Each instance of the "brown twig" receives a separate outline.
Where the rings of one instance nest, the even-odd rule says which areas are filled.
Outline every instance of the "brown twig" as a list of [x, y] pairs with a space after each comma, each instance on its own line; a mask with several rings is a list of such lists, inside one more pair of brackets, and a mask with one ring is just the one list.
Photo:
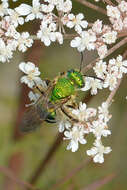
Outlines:
[[85, 5], [85, 6], [95, 10], [105, 15], [107, 15], [107, 14], [106, 10], [95, 5], [85, 0], [75, 0], [84, 5]]
[[106, 101], [108, 105], [111, 105], [113, 98], [115, 95], [122, 81], [122, 79], [118, 79], [118, 82], [116, 88], [111, 92]]
[[58, 181], [60, 182], [58, 182], [50, 188], [52, 189], [50, 190], [55, 190], [59, 188], [61, 185], [65, 183], [69, 180], [82, 169], [92, 160], [90, 159], [86, 159], [88, 160], [83, 161], [79, 166], [73, 169], [63, 178]]
[[7, 177], [16, 183], [20, 185], [25, 189], [28, 188], [26, 189], [35, 190], [40, 190], [34, 187], [34, 186], [29, 183], [22, 180], [17, 177], [10, 169], [3, 166], [0, 166], [0, 172], [2, 173]]
[[51, 159], [58, 148], [62, 142], [64, 134], [62, 133], [58, 133], [58, 134], [56, 138], [56, 139], [51, 147], [48, 152], [44, 159], [37, 168], [34, 172], [32, 177], [29, 179], [31, 180], [29, 180], [31, 184], [35, 184], [37, 180], [40, 176], [41, 175], [43, 174], [44, 170]]
[[[8, 166], [11, 171], [15, 174], [15, 177], [16, 175], [18, 179], [19, 174], [22, 170], [22, 169], [24, 162], [24, 158], [22, 152], [17, 152], [13, 154], [12, 154], [10, 159], [9, 162], [9, 166]], [[17, 188], [18, 184], [14, 182], [16, 181], [14, 180], [13, 180], [10, 178], [5, 178], [5, 181], [4, 186], [3, 184], [5, 190], [11, 190], [18, 189], [18, 186]]]
[[121, 1], [122, 0], [114, 0], [119, 4]]
[[109, 5], [115, 6], [114, 5], [110, 0], [104, 0], [104, 2], [108, 4]]
[[126, 31], [122, 31], [118, 33], [117, 37], [119, 38], [123, 37], [127, 37], [127, 32]]
[[83, 190], [96, 190], [100, 188], [104, 185], [108, 183], [114, 178], [116, 177], [116, 174], [113, 173], [103, 178], [98, 180], [84, 188], [80, 189]]
[[[111, 54], [119, 48], [125, 44], [126, 44], [127, 40], [127, 38], [125, 38], [123, 39], [111, 48], [110, 48], [108, 52], [104, 57], [105, 58]], [[99, 56], [98, 58], [97, 58], [94, 60], [92, 62], [82, 69], [83, 72], [86, 72], [93, 67], [96, 63], [96, 62], [100, 60]]]

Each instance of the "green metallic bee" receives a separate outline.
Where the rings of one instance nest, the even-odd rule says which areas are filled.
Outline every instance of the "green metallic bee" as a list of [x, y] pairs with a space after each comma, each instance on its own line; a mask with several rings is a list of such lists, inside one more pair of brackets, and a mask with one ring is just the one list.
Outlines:
[[84, 81], [83, 76], [80, 71], [74, 70], [69, 70], [67, 73], [63, 74], [59, 77], [56, 78], [53, 82], [49, 83], [48, 89], [45, 93], [44, 91], [41, 97], [37, 103], [29, 108], [25, 113], [23, 117], [23, 119], [20, 126], [21, 131], [26, 132], [30, 132], [30, 131], [35, 129], [39, 126], [40, 126], [43, 121], [45, 121], [53, 123], [55, 122], [56, 109], [61, 108], [59, 109], [63, 110], [62, 108], [63, 104], [67, 104], [67, 102], [69, 102], [71, 98], [71, 96], [73, 96], [76, 94], [77, 88], [82, 88], [84, 85]]
[[77, 90], [83, 87], [85, 83], [83, 75], [81, 72], [81, 67], [83, 60], [83, 55], [81, 58], [81, 62], [80, 69], [79, 71], [74, 69], [67, 71], [67, 73], [63, 73], [58, 77], [57, 77], [53, 80], [55, 81], [49, 82], [47, 90], [45, 92], [41, 92], [42, 94], [41, 96], [35, 105], [31, 106], [24, 114], [23, 119], [20, 126], [20, 130], [23, 132], [29, 132], [35, 129], [41, 125], [43, 121], [49, 122], [50, 123], [54, 123], [56, 122], [55, 117], [56, 119], [56, 110], [59, 109], [69, 118], [73, 120], [76, 120], [68, 113], [67, 108], [69, 107], [73, 107], [76, 105], [75, 98]]

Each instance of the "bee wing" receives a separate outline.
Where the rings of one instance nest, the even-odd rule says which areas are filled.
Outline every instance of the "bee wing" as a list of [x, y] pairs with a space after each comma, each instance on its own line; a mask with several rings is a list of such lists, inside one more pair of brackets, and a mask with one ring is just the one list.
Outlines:
[[24, 114], [20, 125], [19, 127], [22, 132], [30, 132], [34, 130], [40, 126], [43, 121], [45, 121], [49, 114], [46, 109], [45, 109], [40, 105], [35, 105], [37, 106], [33, 106], [28, 109]]

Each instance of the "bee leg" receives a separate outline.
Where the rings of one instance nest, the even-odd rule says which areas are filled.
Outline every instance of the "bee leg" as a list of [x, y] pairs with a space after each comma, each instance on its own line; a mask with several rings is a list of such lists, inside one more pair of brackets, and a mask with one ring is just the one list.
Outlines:
[[55, 120], [46, 119], [45, 121], [48, 123], [57, 123], [57, 121]]
[[45, 80], [45, 81], [47, 85], [48, 87], [49, 85], [51, 81], [52, 80], [46, 79]]
[[60, 75], [60, 76], [64, 76], [65, 74], [65, 72], [61, 72]]
[[78, 120], [72, 116], [69, 112], [68, 110], [67, 112], [67, 108], [66, 110], [64, 106], [61, 106], [61, 110], [70, 120], [74, 122], [78, 122]]

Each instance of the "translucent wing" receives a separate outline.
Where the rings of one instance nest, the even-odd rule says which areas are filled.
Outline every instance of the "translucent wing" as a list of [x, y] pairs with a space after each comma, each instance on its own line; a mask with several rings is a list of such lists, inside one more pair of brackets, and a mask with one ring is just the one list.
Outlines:
[[22, 132], [29, 132], [34, 130], [40, 126], [42, 122], [46, 120], [46, 119], [50, 113], [40, 105], [39, 104], [34, 106], [33, 106], [28, 109], [24, 114], [20, 125], [19, 127]]

